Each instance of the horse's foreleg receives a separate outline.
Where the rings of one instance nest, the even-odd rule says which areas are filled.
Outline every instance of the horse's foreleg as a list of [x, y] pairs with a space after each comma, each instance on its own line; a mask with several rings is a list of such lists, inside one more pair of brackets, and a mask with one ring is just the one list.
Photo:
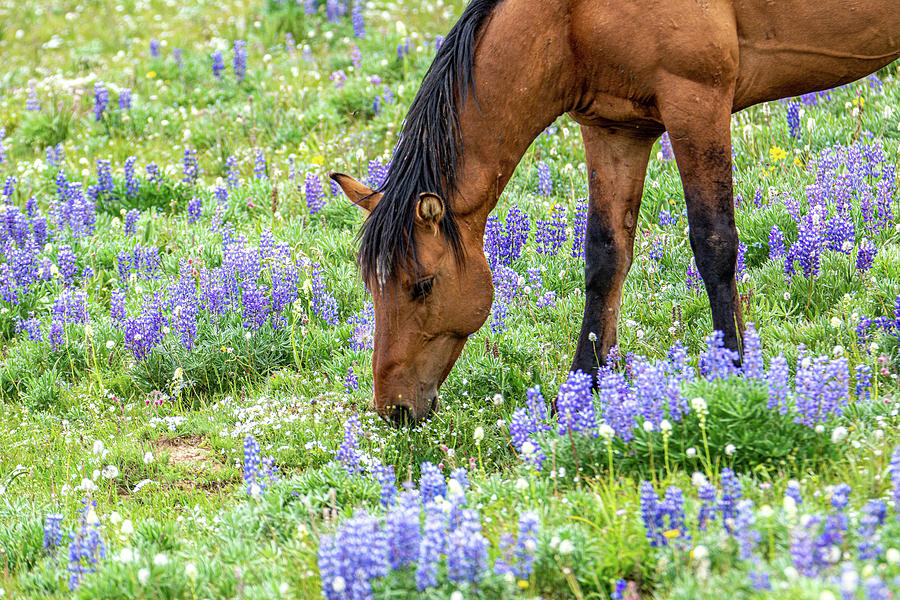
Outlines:
[[624, 281], [632, 262], [634, 239], [649, 154], [655, 135], [640, 137], [604, 128], [583, 126], [582, 130], [587, 162], [589, 186], [589, 201], [585, 243], [585, 304], [583, 322], [572, 366], [573, 371], [578, 369], [595, 376], [600, 365], [604, 365], [610, 348], [617, 343], [617, 323]]
[[704, 282], [710, 301], [714, 328], [723, 332], [725, 345], [733, 350], [740, 351], [740, 337], [743, 332], [743, 322], [735, 278], [736, 262], [739, 242], [734, 217], [730, 124], [733, 89], [681, 80], [674, 83], [665, 95], [660, 91], [660, 112], [669, 134], [684, 187], [690, 231], [690, 242], [699, 272]]

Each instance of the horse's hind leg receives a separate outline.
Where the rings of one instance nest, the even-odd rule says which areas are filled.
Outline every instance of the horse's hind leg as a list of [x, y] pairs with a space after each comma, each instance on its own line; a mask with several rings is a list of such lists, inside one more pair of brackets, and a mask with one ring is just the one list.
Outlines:
[[743, 332], [743, 322], [735, 278], [736, 262], [739, 242], [734, 217], [730, 124], [733, 90], [719, 85], [700, 84], [681, 79], [659, 92], [660, 113], [669, 133], [684, 189], [690, 230], [690, 243], [710, 300], [714, 328], [723, 332], [725, 345], [732, 350], [740, 351], [740, 337]]
[[573, 371], [578, 369], [595, 376], [600, 365], [604, 365], [610, 348], [617, 343], [617, 323], [624, 281], [632, 262], [633, 246], [649, 153], [656, 136], [650, 133], [642, 137], [607, 128], [583, 126], [582, 130], [587, 162], [589, 186], [589, 201], [585, 243], [585, 305], [583, 322], [572, 366]]

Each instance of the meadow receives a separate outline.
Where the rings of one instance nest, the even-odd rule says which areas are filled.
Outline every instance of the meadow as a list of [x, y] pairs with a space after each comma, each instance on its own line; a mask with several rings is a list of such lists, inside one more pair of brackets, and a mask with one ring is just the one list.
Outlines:
[[441, 391], [441, 409], [423, 424], [394, 428], [372, 411], [372, 305], [355, 267], [356, 233], [364, 217], [327, 178], [331, 171], [345, 172], [376, 188], [386, 174], [404, 115], [442, 39], [465, 6], [461, 0], [374, 2], [263, 0], [25, 0], [0, 6], [0, 348], [0, 598], [505, 598], [694, 599], [698, 598], [889, 599], [900, 591], [900, 452], [898, 374], [900, 355], [900, 65], [841, 88], [752, 107], [732, 118], [736, 218], [741, 240], [737, 278], [748, 329], [741, 369], [713, 332], [708, 301], [690, 251], [681, 181], [665, 136], [656, 144], [648, 171], [631, 273], [626, 281], [616, 354], [593, 393], [583, 375], [568, 373], [583, 308], [586, 175], [578, 125], [563, 116], [535, 140], [499, 201], [484, 238], [496, 290], [490, 319], [470, 340]]

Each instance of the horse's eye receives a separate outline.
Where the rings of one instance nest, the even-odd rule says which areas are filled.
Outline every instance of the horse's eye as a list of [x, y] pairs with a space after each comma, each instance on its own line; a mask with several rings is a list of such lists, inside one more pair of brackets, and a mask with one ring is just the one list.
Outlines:
[[431, 292], [434, 280], [434, 276], [430, 278], [419, 280], [412, 287], [412, 293], [413, 299], [422, 299], [428, 296]]

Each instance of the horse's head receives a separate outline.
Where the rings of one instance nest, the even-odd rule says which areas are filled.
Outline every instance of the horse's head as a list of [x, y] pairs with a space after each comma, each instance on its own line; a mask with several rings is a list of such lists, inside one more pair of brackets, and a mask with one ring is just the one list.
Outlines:
[[[458, 236], [459, 253], [453, 250], [442, 220], [448, 217], [444, 200], [436, 194], [423, 190], [416, 199], [409, 246], [416, 259], [403, 266], [378, 264], [375, 269], [364, 269], [363, 275], [372, 294], [376, 322], [373, 353], [374, 403], [379, 414], [397, 423], [423, 420], [437, 407], [438, 390], [459, 356], [468, 337], [480, 328], [489, 314], [492, 301], [492, 289], [490, 271], [482, 250], [482, 232], [461, 227]], [[332, 174], [350, 200], [368, 213], [375, 210], [382, 196], [350, 177], [338, 173]]]

